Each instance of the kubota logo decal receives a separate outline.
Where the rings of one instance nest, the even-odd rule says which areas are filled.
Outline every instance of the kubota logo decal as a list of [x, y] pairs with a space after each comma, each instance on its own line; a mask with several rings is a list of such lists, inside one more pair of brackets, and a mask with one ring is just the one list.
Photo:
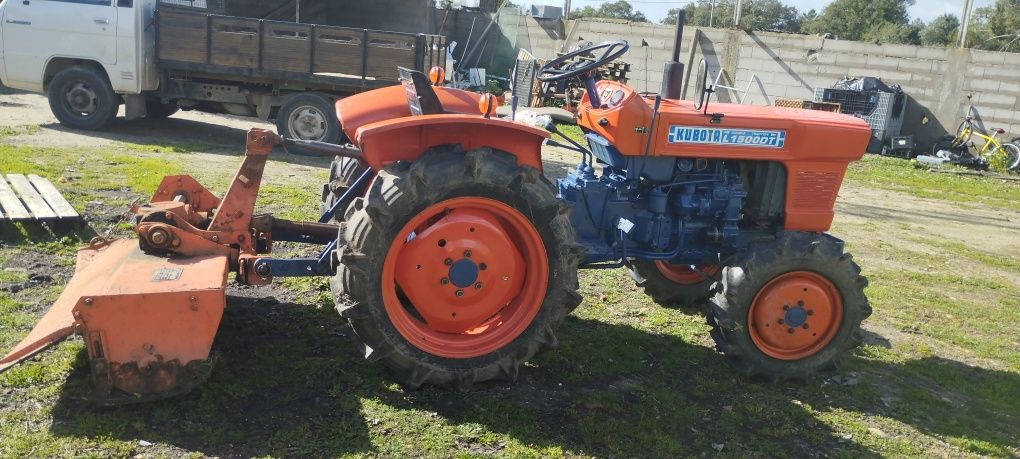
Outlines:
[[781, 148], [785, 146], [786, 131], [772, 130], [756, 130], [712, 128], [674, 125], [669, 128], [668, 143], [710, 144], [715, 145]]

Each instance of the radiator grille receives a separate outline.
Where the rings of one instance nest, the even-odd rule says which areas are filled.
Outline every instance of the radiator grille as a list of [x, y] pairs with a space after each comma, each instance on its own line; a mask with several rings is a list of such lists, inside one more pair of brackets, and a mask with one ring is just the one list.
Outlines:
[[792, 200], [793, 207], [830, 207], [834, 205], [839, 186], [839, 175], [835, 172], [802, 171], [795, 173]]

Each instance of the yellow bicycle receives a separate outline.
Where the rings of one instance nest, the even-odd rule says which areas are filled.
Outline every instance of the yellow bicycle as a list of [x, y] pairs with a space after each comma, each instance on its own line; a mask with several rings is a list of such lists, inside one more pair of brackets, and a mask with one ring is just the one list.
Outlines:
[[[933, 156], [940, 156], [940, 152], [948, 151], [952, 155], [958, 156], [958, 158], [949, 158], [958, 163], [972, 163], [979, 162], [990, 166], [994, 169], [1015, 171], [1020, 170], [1020, 137], [1016, 138], [1009, 142], [999, 141], [998, 136], [1005, 133], [1005, 129], [997, 128], [991, 128], [991, 134], [974, 125], [974, 115], [967, 115], [958, 127], [955, 136], [945, 136], [936, 141], [932, 148]], [[973, 140], [975, 136], [985, 143], [978, 149]], [[967, 113], [973, 113], [973, 105]], [[973, 96], [968, 95], [968, 100]]]

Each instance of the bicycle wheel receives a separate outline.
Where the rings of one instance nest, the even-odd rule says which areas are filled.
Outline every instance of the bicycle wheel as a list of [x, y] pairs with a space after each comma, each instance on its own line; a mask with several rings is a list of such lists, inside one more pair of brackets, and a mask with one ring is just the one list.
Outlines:
[[956, 134], [951, 146], [954, 148], [964, 147], [970, 139], [973, 132], [973, 128], [970, 119], [965, 119], [959, 126], [956, 132]]
[[1014, 143], [1005, 143], [999, 150], [1004, 156], [1005, 166], [1007, 170], [1014, 171], [1020, 170], [1020, 146]]

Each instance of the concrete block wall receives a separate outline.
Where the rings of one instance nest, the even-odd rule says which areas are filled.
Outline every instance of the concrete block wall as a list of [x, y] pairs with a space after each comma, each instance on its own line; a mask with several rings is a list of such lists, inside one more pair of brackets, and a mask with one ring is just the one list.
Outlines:
[[339, 26], [411, 33], [430, 33], [436, 26], [432, 23], [435, 9], [431, 0], [375, 0], [370, 2], [346, 0], [328, 2], [328, 19], [330, 24]]
[[[1007, 138], [1020, 137], [1020, 54], [958, 49], [931, 48], [896, 44], [880, 44], [824, 39], [814, 36], [704, 28], [695, 55], [694, 66], [704, 57], [713, 78], [723, 72], [722, 85], [745, 89], [754, 74], [760, 79], [769, 97], [812, 99], [816, 87], [828, 87], [844, 76], [877, 76], [890, 85], [899, 84], [909, 96], [903, 131], [916, 135], [923, 149], [940, 135], [954, 131], [967, 110], [967, 94], [974, 94], [975, 113], [987, 128], [1007, 129]], [[671, 58], [675, 30], [673, 26], [600, 19], [587, 19], [565, 22], [562, 35], [548, 33], [549, 25], [539, 26], [534, 18], [527, 18], [531, 51], [541, 58], [552, 58], [558, 50], [569, 48], [580, 39], [594, 42], [623, 38], [631, 44], [631, 50], [623, 59], [631, 64], [630, 84], [640, 91], [659, 91], [663, 63]], [[695, 34], [694, 27], [685, 30], [681, 47], [681, 62], [685, 63]], [[765, 104], [765, 99], [753, 83], [744, 103]], [[736, 92], [721, 90], [718, 95], [721, 101], [737, 101], [740, 95]]]
[[[754, 74], [764, 81], [770, 97], [812, 99], [816, 87], [827, 87], [847, 74], [853, 76], [866, 75], [880, 77], [887, 84], [900, 85], [910, 98], [902, 132], [915, 134], [923, 147], [947, 132], [953, 133], [968, 110], [966, 94], [974, 94], [974, 112], [987, 128], [1002, 128], [1008, 131], [1007, 139], [1020, 136], [1020, 84], [1016, 78], [1020, 71], [1020, 55], [1007, 53], [828, 40], [815, 37], [759, 32], [727, 31], [741, 37], [741, 47], [735, 74], [736, 86], [743, 88]], [[761, 96], [752, 92], [747, 103], [765, 103]]]

